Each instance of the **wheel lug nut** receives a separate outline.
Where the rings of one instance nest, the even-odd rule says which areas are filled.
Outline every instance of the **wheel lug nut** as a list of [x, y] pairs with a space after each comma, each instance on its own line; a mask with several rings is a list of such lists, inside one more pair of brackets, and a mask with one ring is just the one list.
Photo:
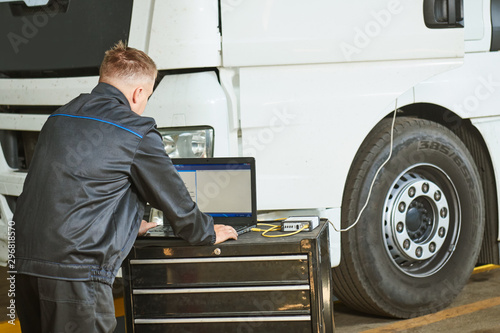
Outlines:
[[433, 241], [432, 243], [430, 243], [429, 247], [429, 251], [433, 253], [433, 251], [434, 253], [436, 249], [436, 245]]
[[403, 245], [404, 249], [408, 250], [410, 246], [410, 242], [407, 238], [403, 243]]
[[403, 202], [401, 202], [398, 206], [398, 208], [401, 213], [405, 211], [406, 207], [406, 204]]
[[400, 233], [404, 230], [404, 226], [403, 222], [398, 222], [397, 226], [396, 227], [397, 231]]
[[429, 185], [428, 183], [424, 183], [422, 186], [422, 190], [425, 194], [426, 193], [429, 191]]
[[413, 187], [411, 187], [408, 192], [408, 194], [410, 197], [414, 197], [416, 192], [416, 189]]
[[440, 191], [436, 191], [434, 194], [434, 198], [437, 202], [438, 201], [441, 199], [441, 193]]
[[422, 248], [420, 247], [418, 247], [415, 252], [416, 256], [420, 258], [422, 256], [423, 252]]
[[442, 228], [439, 228], [438, 233], [439, 237], [443, 238], [445, 236], [445, 232], [446, 232], [444, 227], [440, 227]]
[[448, 213], [448, 211], [446, 207], [443, 207], [440, 211], [440, 215], [442, 218], [446, 218]]

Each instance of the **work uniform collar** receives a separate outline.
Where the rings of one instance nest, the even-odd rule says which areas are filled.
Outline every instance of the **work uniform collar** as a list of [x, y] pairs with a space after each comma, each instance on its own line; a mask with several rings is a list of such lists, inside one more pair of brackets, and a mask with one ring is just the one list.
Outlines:
[[96, 94], [105, 95], [110, 97], [115, 98], [122, 104], [126, 106], [130, 109], [131, 109], [130, 105], [127, 99], [123, 93], [120, 90], [113, 86], [109, 84], [102, 82], [101, 82], [92, 90], [91, 94]]

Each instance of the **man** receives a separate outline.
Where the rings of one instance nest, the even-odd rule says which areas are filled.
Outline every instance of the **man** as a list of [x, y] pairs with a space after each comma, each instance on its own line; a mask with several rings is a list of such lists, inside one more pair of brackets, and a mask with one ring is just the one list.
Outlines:
[[23, 332], [112, 332], [116, 324], [111, 287], [118, 269], [131, 248], [138, 233], [142, 234], [155, 225], [142, 220], [146, 201], [162, 210], [178, 235], [194, 245], [210, 245], [237, 238], [236, 232], [231, 226], [214, 225], [212, 218], [202, 213], [195, 204], [164, 150], [154, 119], [141, 116], [152, 93], [157, 71], [154, 61], [141, 51], [127, 47], [121, 42], [106, 53], [100, 71], [99, 83], [90, 94], [83, 94], [56, 111], [49, 117], [40, 134], [35, 153], [14, 215], [17, 242], [16, 255], [16, 305]]

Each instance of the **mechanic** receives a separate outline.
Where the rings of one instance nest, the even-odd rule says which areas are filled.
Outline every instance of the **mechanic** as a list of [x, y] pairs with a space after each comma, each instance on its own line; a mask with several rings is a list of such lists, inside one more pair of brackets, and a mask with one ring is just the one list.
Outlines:
[[142, 220], [146, 202], [161, 210], [177, 234], [193, 245], [213, 245], [229, 239], [237, 239], [237, 232], [230, 226], [214, 225], [212, 217], [202, 213], [192, 200], [184, 184], [166, 153], [154, 119], [141, 116], [153, 91], [158, 69], [152, 59], [143, 52], [119, 43], [106, 52], [101, 66], [99, 83], [90, 94], [82, 94], [50, 115], [42, 129], [21, 195], [18, 199], [13, 220], [16, 224], [16, 308], [23, 332], [112, 332], [116, 325], [113, 300], [112, 285], [121, 264], [133, 245], [135, 238], [156, 225]]

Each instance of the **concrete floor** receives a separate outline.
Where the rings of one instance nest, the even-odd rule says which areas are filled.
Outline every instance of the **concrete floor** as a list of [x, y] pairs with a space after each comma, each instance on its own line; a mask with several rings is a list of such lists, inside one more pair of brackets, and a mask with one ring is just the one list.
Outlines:
[[334, 308], [335, 314], [336, 333], [361, 333], [394, 332], [423, 333], [434, 332], [485, 333], [500, 333], [500, 267], [495, 267], [485, 267], [494, 269], [483, 271], [477, 270], [471, 277], [468, 283], [462, 292], [448, 308], [435, 314], [407, 320], [397, 320], [382, 318], [354, 312], [340, 303], [336, 303]]
[[[425, 333], [429, 332], [492, 333], [500, 332], [500, 268], [496, 266], [484, 271], [477, 272], [472, 275], [469, 282], [463, 291], [450, 307], [435, 314], [408, 320], [396, 320], [377, 317], [355, 312], [347, 308], [340, 303], [335, 303], [335, 317], [336, 333], [359, 333], [394, 332]], [[16, 333], [20, 332], [19, 324], [13, 325], [8, 324], [8, 307], [11, 299], [8, 295], [10, 287], [6, 268], [0, 266], [0, 333]], [[124, 333], [123, 324], [123, 317], [120, 317], [116, 333]]]

